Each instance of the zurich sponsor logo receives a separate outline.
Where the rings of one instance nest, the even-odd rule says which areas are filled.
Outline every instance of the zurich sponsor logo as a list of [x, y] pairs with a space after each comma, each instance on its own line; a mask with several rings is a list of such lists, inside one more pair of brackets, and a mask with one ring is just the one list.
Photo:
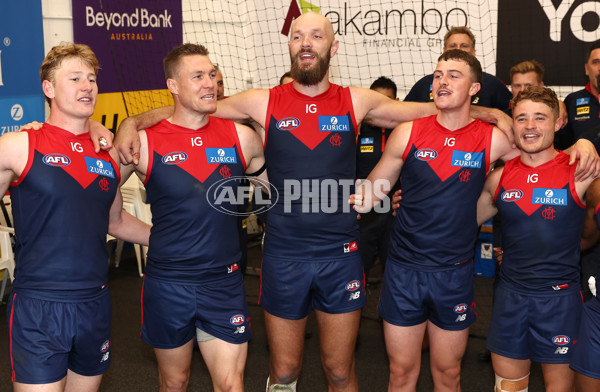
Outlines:
[[111, 341], [107, 340], [102, 344], [100, 351], [103, 352], [105, 352], [109, 350], [110, 346], [110, 342]]
[[294, 117], [287, 117], [278, 121], [276, 125], [277, 129], [284, 131], [288, 131], [292, 130], [296, 128], [300, 125], [300, 120]]
[[459, 167], [476, 168], [481, 168], [483, 159], [483, 152], [467, 152], [454, 150], [452, 156], [451, 166]]
[[532, 204], [558, 205], [568, 205], [567, 194], [567, 189], [556, 189], [538, 188], [534, 188], [532, 192]]
[[245, 322], [245, 318], [244, 315], [240, 314], [239, 314], [231, 317], [230, 322], [231, 324], [236, 325], [240, 325], [244, 323]]
[[177, 151], [175, 152], [171, 152], [163, 156], [162, 161], [164, 164], [169, 165], [177, 165], [182, 163], [187, 160], [188, 156], [185, 152]]
[[96, 174], [112, 178], [116, 178], [114, 172], [112, 165], [108, 162], [100, 159], [84, 156], [88, 173]]
[[522, 198], [523, 194], [524, 193], [520, 190], [516, 189], [511, 189], [503, 192], [501, 199], [506, 202], [513, 202], [518, 200]]
[[568, 336], [564, 335], [557, 335], [552, 338], [552, 342], [557, 345], [563, 346], [568, 344], [570, 343], [570, 339]]
[[360, 281], [356, 280], [355, 280], [348, 283], [345, 288], [346, 291], [355, 291], [359, 289], [360, 287]]
[[348, 117], [344, 116], [319, 116], [319, 131], [326, 132], [343, 132], [350, 131], [350, 129]]
[[576, 106], [588, 105], [590, 102], [590, 98], [588, 97], [583, 97], [585, 98], [580, 98], [576, 100]]
[[232, 148], [206, 148], [207, 163], [213, 163], [222, 164], [220, 163], [229, 164], [233, 164], [237, 163], [236, 153], [235, 152], [235, 148], [231, 147]]
[[71, 162], [70, 158], [64, 155], [56, 153], [52, 153], [44, 156], [42, 160], [46, 165], [60, 167], [69, 165]]
[[456, 305], [453, 310], [455, 313], [460, 314], [461, 314], [467, 311], [468, 307], [468, 305], [464, 303], [463, 303]]
[[374, 138], [372, 137], [365, 137], [360, 139], [360, 144], [363, 145], [370, 145], [374, 144]]
[[436, 158], [438, 154], [435, 150], [428, 148], [424, 148], [426, 149], [421, 149], [416, 151], [414, 155], [416, 156], [414, 157], [422, 161], [430, 161]]

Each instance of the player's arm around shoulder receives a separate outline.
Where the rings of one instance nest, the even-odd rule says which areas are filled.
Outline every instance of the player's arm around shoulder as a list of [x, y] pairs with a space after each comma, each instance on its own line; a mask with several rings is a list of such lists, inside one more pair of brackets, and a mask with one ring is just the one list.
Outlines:
[[217, 117], [239, 122], [251, 119], [264, 128], [265, 124], [268, 106], [270, 91], [266, 89], [251, 89], [233, 95], [225, 99], [218, 101], [217, 106], [217, 110], [213, 115]]
[[393, 100], [373, 90], [357, 87], [349, 87], [350, 91], [356, 119], [358, 123], [364, 122], [385, 128], [394, 128], [403, 122], [407, 122], [438, 113], [433, 102], [427, 103], [413, 102]]
[[398, 179], [402, 167], [404, 162], [403, 157], [405, 151], [408, 146], [412, 130], [413, 122], [406, 122], [401, 124], [394, 129], [386, 143], [384, 151], [379, 161], [368, 176], [367, 180], [361, 183], [357, 188], [357, 193], [350, 196], [349, 203], [355, 205], [354, 209], [360, 213], [370, 212], [371, 208], [384, 198], [389, 192]]
[[0, 196], [6, 193], [12, 182], [17, 181], [21, 175], [27, 164], [28, 157], [29, 141], [27, 132], [12, 132], [3, 134], [0, 138]]
[[135, 170], [133, 164], [125, 165], [120, 164], [118, 152], [114, 148], [110, 150], [111, 156], [117, 165], [119, 165], [121, 177], [117, 191], [109, 212], [109, 222], [108, 233], [117, 238], [130, 242], [148, 246], [151, 226], [143, 222], [130, 214], [123, 209], [123, 198], [120, 188], [127, 180]]
[[516, 157], [520, 154], [519, 150], [514, 146], [505, 133], [495, 126], [493, 130], [491, 145], [490, 158], [490, 164], [494, 163], [499, 159], [506, 162]]
[[167, 106], [154, 109], [127, 118], [123, 120], [118, 129], [114, 143], [122, 162], [126, 164], [133, 162], [137, 164], [139, 156], [140, 141], [138, 131], [152, 127], [173, 114], [174, 110], [174, 106]]
[[500, 180], [504, 167], [501, 168], [495, 169], [489, 174], [477, 203], [477, 222], [479, 226], [484, 223], [494, 216], [498, 212], [494, 199], [496, 191], [499, 185]]
[[269, 193], [268, 180], [262, 140], [258, 133], [251, 129], [250, 127], [236, 123], [235, 124], [241, 146], [242, 153], [246, 162], [246, 170], [245, 172], [251, 182], [256, 186], [261, 188], [264, 192]]

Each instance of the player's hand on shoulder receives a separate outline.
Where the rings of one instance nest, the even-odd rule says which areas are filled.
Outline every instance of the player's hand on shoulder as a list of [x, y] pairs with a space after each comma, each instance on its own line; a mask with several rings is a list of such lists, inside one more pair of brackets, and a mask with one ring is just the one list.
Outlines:
[[32, 121], [34, 122], [31, 122], [21, 126], [18, 131], [19, 132], [25, 130], [31, 129], [36, 130], [40, 130], [43, 125], [44, 124], [36, 121]]

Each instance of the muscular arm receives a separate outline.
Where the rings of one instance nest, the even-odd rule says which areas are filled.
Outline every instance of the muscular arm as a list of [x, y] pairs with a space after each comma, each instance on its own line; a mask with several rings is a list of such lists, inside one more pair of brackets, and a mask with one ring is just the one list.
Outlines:
[[402, 124], [395, 128], [386, 144], [385, 149], [381, 158], [364, 183], [357, 188], [358, 195], [352, 195], [350, 199], [350, 203], [355, 205], [354, 209], [361, 213], [369, 212], [373, 206], [383, 199], [391, 189], [392, 185], [396, 183], [403, 165], [403, 156], [404, 152], [407, 147], [412, 128], [412, 122]]
[[575, 178], [578, 182], [597, 177], [600, 175], [600, 158], [592, 142], [586, 139], [579, 139], [576, 143], [564, 151], [566, 153], [570, 156], [569, 164], [572, 165], [577, 162], [578, 165], [575, 174]]
[[28, 157], [28, 136], [26, 132], [7, 133], [0, 137], [0, 196], [5, 195], [12, 182], [17, 180], [23, 171], [26, 165]]
[[[246, 162], [246, 173], [255, 173], [260, 170], [265, 164], [265, 160], [262, 140], [255, 131], [245, 125], [236, 124], [236, 127], [242, 150], [242, 153]], [[257, 187], [267, 194], [269, 194], [270, 190], [268, 184], [268, 179], [266, 169], [263, 172], [256, 176], [248, 176], [249, 180]]]
[[127, 118], [120, 124], [115, 141], [115, 146], [119, 155], [120, 161], [127, 164], [133, 163], [137, 165], [139, 161], [140, 145], [140, 140], [138, 134], [138, 130], [146, 129], [153, 126], [172, 115], [174, 110], [174, 106], [168, 106], [155, 109], [133, 116]]
[[478, 225], [481, 225], [497, 214], [498, 211], [494, 201], [494, 196], [499, 183], [503, 168], [500, 168], [493, 171], [490, 174], [487, 179], [482, 192], [477, 203], [477, 219]]
[[[115, 198], [111, 206], [109, 214], [109, 223], [108, 232], [113, 236], [128, 242], [137, 243], [143, 245], [148, 246], [151, 226], [141, 221], [125, 211], [123, 208], [123, 200], [120, 188], [127, 180], [134, 170], [131, 166], [121, 169], [121, 178]], [[111, 155], [118, 164], [118, 154], [113, 148]]]

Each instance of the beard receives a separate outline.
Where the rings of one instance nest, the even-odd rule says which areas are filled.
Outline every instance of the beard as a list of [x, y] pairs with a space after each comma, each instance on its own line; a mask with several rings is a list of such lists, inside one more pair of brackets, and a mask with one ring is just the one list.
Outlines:
[[[329, 67], [330, 57], [330, 52], [328, 51], [326, 57], [320, 57], [317, 53], [306, 50], [305, 51], [301, 51], [292, 59], [292, 63], [290, 73], [294, 81], [302, 85], [309, 86], [315, 85], [322, 81], [327, 73]], [[317, 61], [312, 68], [307, 69], [303, 69], [298, 60], [299, 56], [304, 53], [310, 53], [314, 55]]]

